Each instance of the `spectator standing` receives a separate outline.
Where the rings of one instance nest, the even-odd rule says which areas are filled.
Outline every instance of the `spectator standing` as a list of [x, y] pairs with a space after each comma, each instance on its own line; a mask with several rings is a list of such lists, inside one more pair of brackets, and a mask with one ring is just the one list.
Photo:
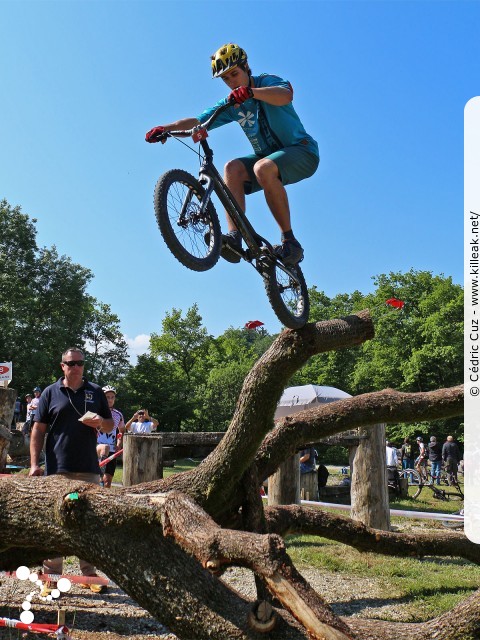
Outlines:
[[149, 416], [147, 409], [139, 409], [133, 416], [125, 425], [127, 431], [131, 432], [133, 434], [149, 434], [156, 430], [159, 423], [155, 418]]
[[387, 439], [386, 444], [385, 453], [386, 457], [387, 477], [388, 483], [393, 483], [396, 491], [398, 491], [398, 487], [399, 475], [397, 467], [398, 461], [398, 456], [396, 447], [389, 441]]
[[[120, 450], [120, 444], [125, 428], [124, 418], [122, 413], [114, 407], [116, 396], [116, 389], [111, 386], [106, 386], [102, 389], [105, 394], [112, 416], [114, 424], [113, 430], [109, 433], [105, 433], [99, 430], [97, 433], [97, 454], [101, 462], [106, 459], [116, 452]], [[117, 465], [116, 458], [107, 463], [104, 467], [100, 467], [104, 488], [110, 488]]]
[[428, 460], [426, 448], [422, 437], [418, 436], [416, 440], [419, 448], [419, 454], [415, 461], [415, 467], [420, 474], [423, 479], [426, 479], [427, 471]]
[[33, 391], [34, 395], [34, 396], [26, 410], [30, 412], [30, 417], [32, 421], [32, 424], [35, 420], [35, 413], [37, 409], [39, 404], [42, 391], [40, 387], [36, 386]]
[[413, 448], [411, 444], [408, 436], [404, 438], [404, 442], [401, 448], [400, 458], [403, 469], [409, 469], [413, 468], [414, 463], [413, 454]]
[[302, 474], [309, 473], [315, 471], [315, 450], [312, 448], [301, 450], [300, 455], [300, 473]]
[[431, 466], [431, 471], [432, 481], [439, 485], [440, 485], [441, 470], [442, 458], [442, 446], [437, 440], [435, 436], [431, 436], [430, 441], [428, 447], [428, 456]]
[[27, 421], [29, 418], [29, 411], [28, 407], [30, 404], [32, 400], [32, 395], [30, 394], [26, 394], [25, 397], [25, 420]]
[[24, 424], [22, 428], [22, 433], [24, 437], [26, 443], [29, 447], [30, 441], [30, 436], [34, 422], [35, 411], [35, 407], [36, 406], [32, 405], [33, 399], [31, 394], [26, 394], [25, 398], [26, 406], [26, 419]]
[[[83, 376], [84, 368], [84, 355], [81, 349], [71, 346], [62, 355], [61, 367], [64, 375], [56, 382], [45, 389], [40, 399], [31, 436], [30, 448], [31, 464], [29, 476], [52, 475], [60, 475], [72, 479], [99, 484], [100, 480], [98, 461], [96, 450], [97, 429], [107, 433], [112, 431], [114, 424], [105, 394], [99, 386], [86, 380]], [[45, 573], [63, 574], [63, 557], [44, 560], [43, 567]], [[86, 561], [80, 559], [80, 569], [84, 576], [96, 576], [95, 567]], [[38, 465], [47, 430], [45, 454], [46, 458], [45, 471]], [[104, 592], [106, 588], [102, 585], [91, 585], [81, 584], [95, 593]], [[45, 582], [41, 595], [46, 596], [51, 592], [52, 582]], [[89, 411], [93, 416], [83, 418]]]
[[458, 465], [460, 461], [460, 452], [458, 446], [454, 441], [453, 437], [449, 435], [446, 441], [443, 445], [442, 450], [442, 458], [445, 463], [445, 467], [447, 472], [452, 478], [456, 483], [457, 481]]
[[397, 467], [398, 461], [398, 457], [397, 450], [391, 442], [387, 440], [386, 443], [386, 463], [387, 467]]

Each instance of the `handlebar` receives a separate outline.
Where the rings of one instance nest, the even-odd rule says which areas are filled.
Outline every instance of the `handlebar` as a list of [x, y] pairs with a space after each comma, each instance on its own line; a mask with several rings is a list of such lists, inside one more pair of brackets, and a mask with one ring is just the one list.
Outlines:
[[164, 141], [169, 137], [193, 137], [194, 142], [198, 142], [208, 136], [201, 132], [206, 132], [208, 129], [218, 117], [221, 113], [231, 106], [231, 102], [227, 102], [224, 104], [219, 106], [210, 117], [209, 119], [202, 124], [197, 125], [191, 129], [186, 130], [168, 131], [161, 134], [154, 138], [158, 141]]

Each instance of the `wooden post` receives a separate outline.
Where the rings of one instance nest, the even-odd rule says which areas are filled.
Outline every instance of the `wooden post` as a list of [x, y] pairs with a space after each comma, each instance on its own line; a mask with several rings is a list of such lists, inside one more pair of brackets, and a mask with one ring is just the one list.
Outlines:
[[7, 455], [12, 437], [10, 430], [11, 423], [13, 418], [15, 402], [17, 397], [17, 392], [16, 390], [4, 387], [0, 387], [0, 473], [5, 470]]
[[300, 504], [300, 453], [298, 453], [283, 462], [278, 469], [268, 480], [268, 505], [272, 506], [286, 504]]
[[379, 424], [371, 427], [368, 431], [360, 429], [361, 435], [369, 434], [366, 439], [361, 439], [355, 453], [353, 462], [351, 493], [351, 515], [352, 519], [359, 521], [370, 527], [383, 530], [390, 530], [390, 518], [387, 481], [385, 446], [385, 424]]
[[162, 448], [163, 440], [161, 434], [148, 434], [143, 435], [125, 433], [123, 440], [123, 486], [129, 486], [163, 478], [163, 465]]
[[0, 387], [0, 423], [9, 430], [12, 423], [14, 413], [15, 403], [17, 396], [17, 392], [15, 389], [7, 388]]
[[312, 471], [304, 474], [300, 474], [300, 492], [302, 500], [313, 501], [319, 501], [318, 478], [317, 471]]

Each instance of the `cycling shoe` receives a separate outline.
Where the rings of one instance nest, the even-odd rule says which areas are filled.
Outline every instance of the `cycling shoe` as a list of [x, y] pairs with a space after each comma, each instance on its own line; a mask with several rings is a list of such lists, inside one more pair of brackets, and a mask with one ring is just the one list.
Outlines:
[[224, 259], [231, 263], [236, 263], [240, 262], [241, 258], [236, 252], [231, 250], [233, 249], [239, 251], [242, 249], [242, 241], [239, 232], [229, 232], [229, 233], [222, 235], [222, 245], [221, 249], [220, 254]]
[[282, 261], [285, 266], [294, 266], [303, 260], [304, 254], [303, 248], [301, 246], [296, 240], [283, 240], [281, 245], [273, 245], [273, 251], [275, 256]]

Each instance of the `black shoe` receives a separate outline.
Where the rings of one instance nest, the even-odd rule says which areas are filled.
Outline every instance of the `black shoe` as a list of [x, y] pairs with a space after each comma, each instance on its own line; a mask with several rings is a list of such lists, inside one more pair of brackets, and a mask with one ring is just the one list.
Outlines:
[[241, 251], [242, 247], [242, 242], [240, 233], [237, 231], [235, 231], [222, 235], [222, 245], [221, 249], [220, 254], [224, 259], [231, 263], [236, 263], [240, 262], [241, 258], [233, 249], [237, 251]]
[[304, 254], [303, 248], [301, 246], [296, 240], [283, 240], [281, 245], [273, 245], [273, 251], [276, 257], [280, 259], [286, 266], [294, 266], [303, 260]]

